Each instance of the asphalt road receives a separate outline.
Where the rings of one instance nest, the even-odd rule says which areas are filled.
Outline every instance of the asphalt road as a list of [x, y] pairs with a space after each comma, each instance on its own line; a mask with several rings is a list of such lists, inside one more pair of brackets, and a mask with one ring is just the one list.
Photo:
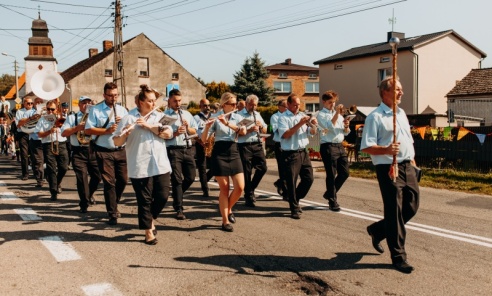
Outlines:
[[[63, 182], [63, 192], [55, 203], [50, 200], [47, 186], [38, 191], [33, 180], [21, 181], [19, 164], [0, 155], [0, 295], [490, 295], [492, 290], [492, 197], [422, 188], [420, 210], [408, 226], [407, 237], [408, 260], [416, 269], [411, 275], [402, 274], [392, 268], [388, 252], [380, 255], [372, 247], [365, 226], [382, 216], [382, 204], [377, 182], [350, 178], [338, 194], [342, 212], [330, 212], [322, 195], [324, 188], [324, 173], [316, 173], [315, 182], [307, 198], [302, 203], [304, 213], [299, 221], [289, 218], [288, 204], [276, 195], [273, 184], [276, 179], [276, 164], [269, 159], [269, 170], [257, 191], [257, 208], [244, 208], [242, 199], [235, 208], [237, 221], [231, 234], [220, 230], [221, 221], [217, 206], [218, 187], [211, 181], [211, 198], [202, 198], [198, 181], [185, 195], [185, 212], [187, 220], [175, 221], [170, 201], [159, 219], [157, 226], [159, 243], [155, 246], [145, 246], [143, 232], [137, 228], [136, 202], [131, 185], [127, 186], [120, 208], [122, 215], [116, 227], [107, 226], [102, 188], [96, 195], [98, 203], [85, 214], [79, 214], [73, 171], [69, 171]], [[322, 162], [312, 162], [317, 167]]]

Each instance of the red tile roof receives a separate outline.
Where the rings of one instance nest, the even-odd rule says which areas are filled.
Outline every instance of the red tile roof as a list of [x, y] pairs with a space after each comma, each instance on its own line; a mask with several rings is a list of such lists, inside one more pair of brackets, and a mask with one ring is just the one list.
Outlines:
[[462, 80], [458, 82], [455, 86], [447, 95], [448, 97], [457, 96], [489, 95], [492, 95], [492, 68], [484, 68], [482, 69], [472, 69]]

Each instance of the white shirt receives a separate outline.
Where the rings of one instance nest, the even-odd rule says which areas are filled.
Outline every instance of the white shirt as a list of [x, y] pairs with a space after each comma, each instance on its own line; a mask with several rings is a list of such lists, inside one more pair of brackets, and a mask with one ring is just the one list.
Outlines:
[[[159, 137], [152, 132], [140, 126], [136, 125], [126, 140], [126, 149], [128, 176], [131, 178], [145, 178], [170, 173], [172, 170], [167, 154], [165, 140]], [[121, 120], [116, 132], [118, 135], [124, 127], [135, 122], [141, 116], [137, 108], [134, 108], [125, 116]], [[156, 125], [159, 124], [159, 120], [163, 117], [163, 113], [154, 111], [147, 120], [147, 123]], [[170, 129], [170, 126], [164, 126]]]
[[327, 143], [342, 143], [344, 139], [350, 132], [350, 130], [344, 131], [344, 119], [343, 115], [339, 114], [337, 120], [335, 124], [332, 123], [332, 120], [337, 111], [333, 110], [330, 110], [323, 108], [317, 115], [318, 124], [321, 129], [325, 128], [329, 131], [326, 134], [320, 133], [320, 144]]
[[[45, 132], [51, 129], [55, 123], [56, 119], [52, 121], [46, 119], [46, 116], [42, 116], [39, 120], [35, 128], [34, 129], [33, 133]], [[46, 137], [40, 138], [42, 143], [50, 143], [53, 141], [58, 140], [58, 142], [64, 142], [68, 139], [66, 137], [62, 137], [60, 129], [58, 127], [57, 132], [50, 134]]]

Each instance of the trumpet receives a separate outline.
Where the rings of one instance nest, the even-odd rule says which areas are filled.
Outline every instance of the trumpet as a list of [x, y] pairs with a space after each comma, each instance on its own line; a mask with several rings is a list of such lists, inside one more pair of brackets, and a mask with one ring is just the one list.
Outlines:
[[344, 117], [350, 115], [354, 115], [357, 111], [357, 106], [354, 104], [352, 105], [348, 108], [344, 108], [342, 109], [342, 113], [341, 113]]
[[52, 154], [57, 155], [59, 155], [59, 148], [58, 133], [59, 133], [58, 129], [62, 126], [66, 119], [67, 118], [61, 117], [60, 117], [54, 122], [53, 127], [56, 129], [54, 130], [55, 136], [55, 140], [52, 139], [51, 144], [51, 150]]

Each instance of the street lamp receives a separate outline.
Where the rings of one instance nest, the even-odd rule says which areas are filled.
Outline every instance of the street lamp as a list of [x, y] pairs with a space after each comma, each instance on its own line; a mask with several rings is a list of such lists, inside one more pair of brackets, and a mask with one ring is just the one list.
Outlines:
[[16, 94], [16, 100], [15, 98], [16, 103], [20, 103], [17, 101], [19, 101], [18, 96], [19, 98], [18, 80], [18, 73], [17, 71], [18, 67], [16, 57], [12, 55], [8, 54], [4, 52], [0, 53], [5, 56], [9, 56], [14, 58], [14, 62], [15, 76]]

